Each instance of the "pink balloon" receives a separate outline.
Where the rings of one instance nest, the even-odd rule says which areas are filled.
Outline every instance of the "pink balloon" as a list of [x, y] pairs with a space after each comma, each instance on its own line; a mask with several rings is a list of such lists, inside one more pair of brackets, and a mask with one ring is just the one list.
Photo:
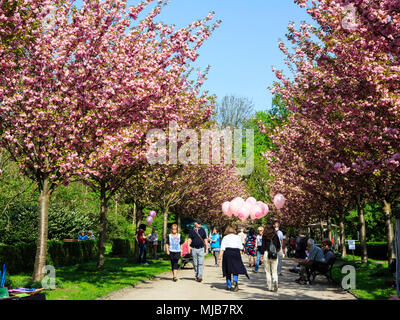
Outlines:
[[222, 211], [225, 215], [229, 215], [229, 209], [230, 203], [228, 202], [224, 202], [222, 205]]
[[251, 204], [252, 205], [257, 203], [257, 200], [253, 197], [249, 197], [248, 199], [247, 197], [246, 203]]
[[245, 203], [244, 207], [243, 205], [243, 208], [246, 219], [251, 215], [252, 209], [252, 205], [248, 203]]
[[147, 222], [148, 226], [152, 225], [153, 221], [153, 218], [150, 216], [149, 215], [146, 219], [146, 224]]
[[243, 205], [240, 200], [235, 200], [235, 199], [230, 203], [229, 210], [232, 216], [238, 216], [239, 211], [240, 209]]
[[275, 207], [279, 210], [284, 206], [286, 200], [284, 196], [281, 194], [279, 193], [275, 195], [274, 199], [274, 203]]
[[263, 209], [262, 215], [263, 217], [267, 215], [269, 211], [269, 208], [267, 204], [263, 203], [264, 211]]
[[257, 203], [253, 206], [253, 214], [255, 218], [256, 219], [257, 219], [261, 218], [264, 210], [264, 208], [261, 204]]
[[149, 212], [149, 216], [153, 218], [156, 217], [157, 213], [156, 215], [156, 212], [152, 210], [152, 211]]
[[256, 218], [256, 213], [258, 209], [258, 207], [255, 203], [253, 206], [252, 204], [250, 215], [251, 220], [254, 221]]

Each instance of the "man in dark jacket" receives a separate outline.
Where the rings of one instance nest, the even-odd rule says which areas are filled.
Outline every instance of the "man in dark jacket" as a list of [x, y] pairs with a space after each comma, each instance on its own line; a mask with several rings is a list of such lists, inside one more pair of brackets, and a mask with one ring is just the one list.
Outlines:
[[201, 282], [203, 274], [203, 266], [205, 254], [208, 252], [208, 238], [205, 231], [201, 226], [201, 222], [198, 218], [194, 220], [195, 227], [190, 230], [188, 244], [189, 248], [189, 252], [192, 254], [196, 281]]

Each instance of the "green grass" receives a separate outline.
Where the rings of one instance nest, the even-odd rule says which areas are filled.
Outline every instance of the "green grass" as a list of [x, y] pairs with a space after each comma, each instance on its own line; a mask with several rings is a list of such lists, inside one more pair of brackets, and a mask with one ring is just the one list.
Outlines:
[[[104, 269], [99, 271], [96, 270], [96, 261], [94, 261], [78, 265], [65, 267], [60, 267], [56, 268], [56, 273], [57, 289], [44, 291], [47, 300], [91, 300], [99, 298], [117, 290], [134, 285], [140, 281], [148, 279], [156, 275], [170, 270], [170, 261], [150, 260], [148, 266], [134, 264], [132, 260], [128, 258], [112, 257], [106, 257]], [[13, 287], [41, 287], [41, 285], [31, 283], [31, 274], [20, 274], [10, 276]]]
[[396, 294], [396, 290], [384, 282], [391, 280], [395, 280], [395, 276], [389, 272], [387, 262], [371, 259], [369, 259], [369, 263], [366, 265], [361, 265], [361, 258], [358, 256], [348, 255], [347, 257], [338, 259], [332, 273], [335, 280], [340, 284], [343, 278], [347, 274], [342, 274], [341, 271], [343, 265], [353, 265], [356, 269], [356, 289], [349, 290], [358, 297], [362, 299], [375, 300], [381, 300], [391, 298], [389, 297]]

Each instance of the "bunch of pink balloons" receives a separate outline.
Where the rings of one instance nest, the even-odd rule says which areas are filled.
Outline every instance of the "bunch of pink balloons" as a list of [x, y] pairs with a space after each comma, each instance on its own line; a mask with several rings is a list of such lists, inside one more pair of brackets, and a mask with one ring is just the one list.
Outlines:
[[274, 202], [273, 200], [275, 206], [278, 210], [282, 209], [284, 205], [286, 200], [285, 197], [281, 194], [279, 193], [275, 195], [274, 200]]
[[269, 210], [268, 205], [260, 201], [257, 201], [254, 197], [250, 197], [246, 200], [240, 197], [235, 197], [232, 201], [228, 202], [224, 202], [222, 205], [222, 212], [226, 215], [231, 218], [234, 216], [240, 219], [243, 221], [247, 220], [250, 216], [251, 220], [259, 219], [267, 215]]
[[153, 224], [153, 220], [155, 216], [156, 218], [156, 213], [155, 211], [151, 211], [150, 210], [149, 215], [146, 219], [146, 224], [147, 222], [148, 226], [151, 226]]

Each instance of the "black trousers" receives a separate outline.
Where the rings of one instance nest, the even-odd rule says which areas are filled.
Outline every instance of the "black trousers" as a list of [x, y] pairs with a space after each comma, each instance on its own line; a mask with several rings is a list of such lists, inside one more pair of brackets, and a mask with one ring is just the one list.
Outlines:
[[311, 274], [315, 271], [325, 271], [327, 267], [326, 263], [319, 262], [310, 260], [312, 261], [302, 262], [299, 263], [300, 267], [300, 278], [305, 281], [310, 281]]
[[179, 269], [179, 265], [178, 263], [181, 256], [181, 252], [170, 252], [170, 257], [172, 270], [177, 270]]

